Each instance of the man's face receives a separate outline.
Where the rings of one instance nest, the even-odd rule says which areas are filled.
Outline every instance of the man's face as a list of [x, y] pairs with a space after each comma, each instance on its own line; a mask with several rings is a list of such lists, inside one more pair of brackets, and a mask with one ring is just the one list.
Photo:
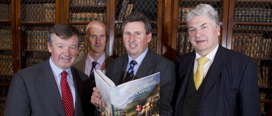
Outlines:
[[146, 34], [145, 25], [143, 22], [129, 22], [124, 26], [123, 35], [123, 39], [124, 45], [129, 55], [134, 59], [135, 59], [139, 56], [145, 51], [148, 46], [148, 44], [150, 41], [152, 37], [152, 33]]
[[218, 37], [220, 34], [220, 26], [215, 24], [215, 23], [211, 21], [207, 15], [201, 15], [203, 16], [199, 16], [192, 18], [189, 22], [189, 33], [190, 41], [192, 45], [195, 49], [197, 53], [198, 53], [202, 56], [206, 56], [208, 54], [217, 46], [219, 41]]
[[104, 53], [104, 51], [106, 43], [106, 35], [104, 27], [100, 26], [92, 26], [94, 27], [90, 27], [87, 31], [89, 32], [85, 35], [85, 41], [88, 43], [89, 47], [89, 51], [90, 51], [94, 53]]
[[51, 52], [51, 57], [54, 64], [58, 67], [64, 70], [68, 69], [73, 63], [74, 62], [79, 51], [78, 46], [78, 39], [77, 35], [75, 35], [68, 39], [62, 39], [57, 36], [54, 33], [53, 39], [52, 46], [51, 48], [48, 42], [48, 47], [50, 54]]

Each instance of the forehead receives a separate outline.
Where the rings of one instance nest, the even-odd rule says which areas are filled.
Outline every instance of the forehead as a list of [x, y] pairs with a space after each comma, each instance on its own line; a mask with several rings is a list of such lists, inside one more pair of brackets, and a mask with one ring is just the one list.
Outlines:
[[76, 45], [79, 43], [77, 43], [78, 41], [78, 37], [79, 36], [75, 35], [67, 39], [62, 39], [58, 36], [54, 34], [53, 39], [54, 37], [53, 42], [53, 43], [60, 44]]
[[206, 15], [200, 15], [202, 16], [197, 16], [193, 18], [189, 21], [189, 27], [197, 27], [201, 26], [205, 24], [213, 24], [212, 20]]
[[128, 22], [124, 27], [124, 32], [131, 32], [138, 31], [145, 32], [146, 31], [145, 28], [145, 24], [144, 23], [139, 21], [140, 22]]
[[106, 30], [102, 27], [89, 27], [87, 31], [91, 34], [105, 34]]

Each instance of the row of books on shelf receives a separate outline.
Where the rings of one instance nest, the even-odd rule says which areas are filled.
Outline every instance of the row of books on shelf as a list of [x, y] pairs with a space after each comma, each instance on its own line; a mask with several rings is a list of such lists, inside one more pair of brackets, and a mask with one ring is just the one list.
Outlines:
[[4, 21], [12, 19], [11, 18], [11, 9], [10, 4], [0, 4], [0, 21]]
[[0, 55], [0, 74], [8, 75], [12, 75], [13, 73], [12, 57], [12, 56], [13, 55]]
[[260, 31], [271, 32], [272, 30], [272, 26], [262, 26], [248, 25], [234, 25], [234, 27], [233, 27], [235, 31], [244, 30], [248, 32], [248, 31], [253, 32]]
[[180, 56], [193, 51], [194, 49], [190, 42], [189, 36], [187, 32], [178, 32], [177, 37], [177, 55]]
[[[119, 57], [127, 53], [126, 49], [125, 48], [122, 37], [115, 37], [114, 43], [114, 47], [115, 47], [114, 51], [117, 57]], [[152, 36], [152, 38], [148, 45], [148, 46], [152, 51], [156, 53], [157, 51], [157, 38], [156, 36]]]
[[12, 49], [12, 30], [4, 30], [0, 29], [0, 49]]
[[[260, 103], [261, 107], [261, 114], [265, 115], [266, 114], [265, 107], [265, 102], [262, 102]], [[266, 100], [266, 93], [260, 92], [260, 99], [262, 100]]]
[[11, 82], [11, 78], [12, 80], [11, 76], [0, 76], [0, 84], [10, 84]]
[[118, 17], [117, 15], [117, 20], [119, 20], [119, 21], [124, 19], [125, 18], [130, 14], [131, 14], [133, 8], [133, 4], [129, 4], [130, 2], [130, 0], [123, 0], [121, 8]]
[[55, 20], [55, 4], [53, 3], [47, 3], [43, 4], [22, 4], [21, 21], [26, 22], [54, 22]]
[[46, 61], [44, 59], [36, 58], [27, 58], [26, 65], [28, 67], [30, 67], [43, 62]]
[[271, 73], [271, 68], [267, 66], [258, 66], [257, 69], [257, 73], [258, 81], [257, 79], [258, 85], [258, 87], [261, 88], [268, 88], [270, 87], [269, 84], [271, 74], [270, 71]]
[[12, 57], [11, 55], [10, 55], [0, 55], [0, 74], [8, 75], [12, 75], [13, 73]]
[[[87, 33], [85, 32], [86, 30], [87, 25], [71, 25], [77, 28], [80, 32], [80, 33], [85, 34]], [[83, 39], [84, 39], [84, 38], [83, 37]]]
[[5, 102], [8, 91], [9, 87], [7, 86], [0, 86], [0, 105], [4, 100]]
[[73, 5], [106, 5], [107, 4], [106, 0], [70, 0], [70, 4]]
[[70, 13], [70, 21], [73, 22], [83, 22], [95, 20], [100, 20], [98, 21], [104, 22], [106, 19], [106, 13]]
[[232, 39], [232, 44], [231, 49], [237, 51], [241, 52], [251, 57], [256, 58], [270, 58], [272, 57], [271, 48], [272, 50], [271, 38], [263, 38], [263, 36], [262, 34], [242, 33], [234, 33]]
[[86, 54], [88, 51], [89, 46], [88, 45], [84, 40], [82, 43], [81, 41], [80, 49], [78, 55], [79, 56]]
[[235, 21], [244, 22], [265, 22], [267, 23], [272, 22], [271, 17], [272, 9], [256, 8], [235, 8], [234, 17]]
[[31, 30], [33, 31], [28, 30], [30, 31], [26, 31], [27, 39], [27, 48], [25, 49], [30, 50], [35, 50], [46, 51], [48, 50], [47, 46], [48, 36], [49, 32], [47, 31]]
[[[192, 7], [179, 7], [178, 20], [179, 21], [185, 21], [186, 14], [192, 9], [194, 8]], [[223, 9], [221, 8], [215, 8], [215, 9], [217, 12], [219, 16], [219, 21], [222, 21]]]

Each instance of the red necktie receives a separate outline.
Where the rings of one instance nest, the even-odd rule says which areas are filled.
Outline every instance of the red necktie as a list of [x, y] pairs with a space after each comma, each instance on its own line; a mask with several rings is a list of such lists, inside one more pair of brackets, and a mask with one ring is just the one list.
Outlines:
[[74, 112], [73, 99], [71, 91], [69, 86], [67, 82], [67, 72], [65, 71], [64, 70], [61, 74], [62, 78], [61, 79], [61, 84], [62, 96], [62, 100], [65, 112], [65, 115], [68, 116], [74, 116]]

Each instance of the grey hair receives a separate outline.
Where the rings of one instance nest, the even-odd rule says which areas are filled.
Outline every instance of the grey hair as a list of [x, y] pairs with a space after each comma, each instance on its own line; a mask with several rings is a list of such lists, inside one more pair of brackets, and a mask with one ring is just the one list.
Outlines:
[[217, 12], [213, 7], [208, 4], [200, 4], [198, 5], [193, 9], [188, 12], [185, 18], [187, 25], [189, 25], [189, 21], [193, 18], [199, 16], [206, 15], [207, 13], [207, 15], [210, 19], [210, 20], [214, 22], [214, 23], [217, 28], [217, 25], [221, 25], [219, 23], [219, 17]]

